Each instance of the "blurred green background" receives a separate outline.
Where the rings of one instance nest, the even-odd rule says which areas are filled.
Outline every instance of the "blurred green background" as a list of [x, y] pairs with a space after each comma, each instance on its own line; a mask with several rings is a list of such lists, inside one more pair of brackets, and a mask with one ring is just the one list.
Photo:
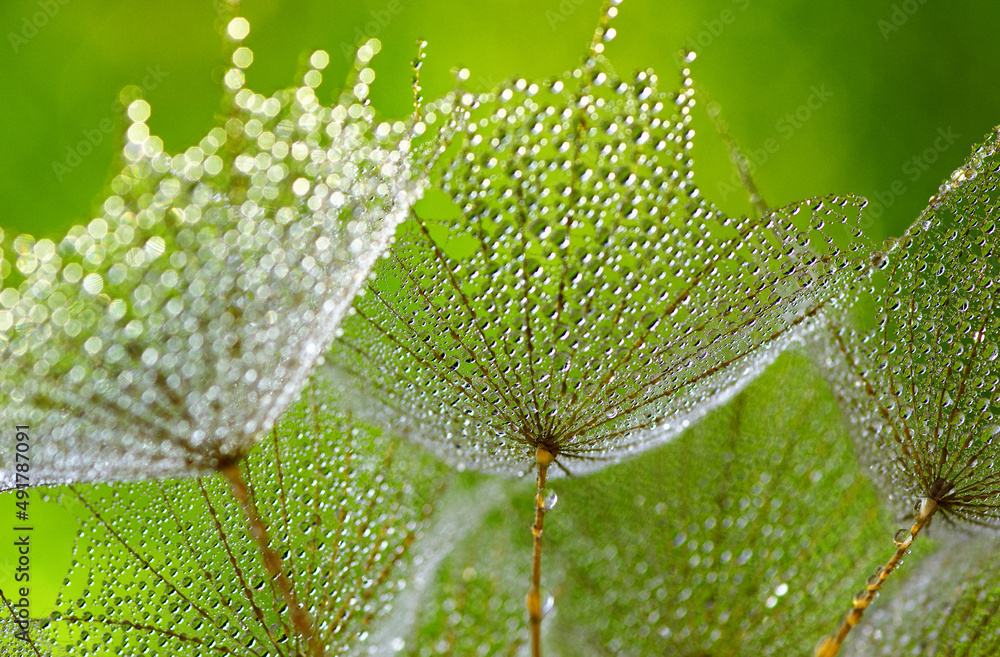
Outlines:
[[[983, 0], [951, 4], [918, 0], [844, 3], [628, 0], [621, 6], [617, 39], [608, 51], [620, 73], [652, 66], [667, 84], [676, 76], [676, 52], [687, 46], [699, 51], [694, 77], [718, 102], [735, 138], [750, 152], [764, 197], [774, 206], [812, 195], [850, 192], [881, 201], [886, 210], [872, 212], [872, 237], [897, 234], [913, 219], [942, 180], [1000, 118], [1000, 39], [1000, 4]], [[74, 0], [6, 0], [0, 7], [0, 124], [7, 126], [0, 159], [0, 227], [54, 237], [74, 223], [87, 221], [111, 174], [117, 131], [104, 132], [116, 117], [112, 102], [125, 84], [144, 86], [153, 107], [152, 127], [173, 151], [194, 144], [214, 123], [221, 57], [213, 4], [205, 0], [157, 2]], [[302, 54], [323, 47], [334, 56], [327, 78], [330, 96], [348, 68], [347, 53], [364, 36], [377, 36], [385, 46], [375, 63], [380, 75], [374, 90], [375, 105], [388, 117], [405, 117], [411, 105], [410, 66], [418, 36], [429, 41], [423, 79], [427, 99], [452, 87], [452, 68], [466, 65], [472, 72], [471, 88], [484, 88], [512, 75], [553, 76], [579, 63], [600, 12], [597, 0], [478, 2], [427, 0], [298, 1], [246, 0], [243, 8], [253, 27], [248, 42], [257, 56], [247, 79], [253, 89], [267, 92], [290, 84]], [[733, 173], [705, 115], [698, 116], [697, 173], [707, 196], [732, 212], [745, 210], [742, 192], [726, 188]], [[74, 164], [89, 136], [100, 143], [68, 171], [55, 172], [54, 164]]]
[[[873, 200], [868, 231], [877, 240], [903, 231], [941, 182], [1000, 119], [1000, 4], [983, 0], [949, 4], [917, 0], [835, 3], [716, 0], [709, 2], [626, 1], [615, 24], [619, 36], [607, 51], [619, 73], [652, 66], [667, 88], [677, 77], [677, 53], [684, 47], [698, 51], [693, 77], [719, 104], [732, 133], [750, 156], [761, 192], [772, 206], [827, 193], [857, 193]], [[213, 4], [207, 0], [147, 2], [112, 0], [5, 0], [0, 6], [0, 125], [7, 126], [0, 147], [0, 225], [6, 232], [55, 237], [74, 224], [88, 221], [114, 170], [119, 119], [114, 101], [120, 89], [131, 84], [142, 86], [154, 109], [150, 124], [173, 152], [197, 142], [214, 124], [223, 63]], [[411, 110], [410, 67], [418, 37], [429, 41], [422, 77], [425, 99], [435, 98], [453, 86], [453, 69], [464, 66], [473, 72], [468, 87], [483, 91], [509, 76], [550, 77], [578, 64], [593, 34], [601, 4], [595, 0], [552, 0], [467, 3], [454, 0], [354, 0], [350, 2], [246, 0], [243, 8], [253, 27], [247, 43], [256, 53], [247, 84], [260, 93], [290, 85], [303, 55], [319, 47], [331, 52], [325, 97], [333, 98], [348, 69], [354, 44], [371, 35], [383, 41], [372, 98], [385, 117], [406, 117]], [[696, 119], [696, 171], [705, 195], [729, 212], [747, 212], [748, 204], [702, 105]], [[63, 529], [36, 543], [35, 568], [53, 572], [35, 600], [35, 612], [46, 614], [69, 560], [72, 522], [66, 512], [52, 509], [47, 525]], [[8, 545], [8, 523], [0, 519], [0, 545]], [[3, 503], [0, 518], [13, 517]]]

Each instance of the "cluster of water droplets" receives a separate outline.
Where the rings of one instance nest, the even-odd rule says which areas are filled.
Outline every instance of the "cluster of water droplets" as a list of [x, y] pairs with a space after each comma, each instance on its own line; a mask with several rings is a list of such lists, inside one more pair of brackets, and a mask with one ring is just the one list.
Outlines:
[[[63, 503], [80, 519], [81, 530], [72, 565], [53, 614], [31, 629], [31, 637], [44, 654], [121, 655], [313, 655], [291, 622], [285, 600], [262, 565], [258, 545], [225, 481], [219, 477], [168, 482], [127, 482], [114, 485], [82, 484], [62, 490]], [[377, 435], [354, 424], [333, 406], [328, 380], [311, 383], [243, 465], [249, 492], [301, 605], [313, 619], [313, 629], [327, 655], [359, 654], [382, 618], [392, 610], [396, 594], [407, 585], [413, 545], [443, 491], [448, 471], [415, 448]], [[35, 655], [30, 646], [4, 631], [0, 644], [2, 654]]]
[[1000, 199], [996, 191], [1000, 166], [997, 133], [993, 133], [942, 186], [910, 229], [897, 241], [875, 283], [867, 317], [862, 311], [857, 329], [845, 322], [833, 325], [826, 356], [833, 369], [839, 393], [845, 398], [856, 426], [860, 452], [870, 461], [878, 483], [899, 499], [935, 498], [942, 513], [951, 518], [993, 525], [1000, 521], [1000, 473], [995, 465], [1000, 447], [1000, 370], [997, 359], [1000, 352], [1000, 308], [996, 305], [1000, 280], [1000, 242], [996, 222]]
[[[356, 292], [421, 190], [408, 158], [413, 126], [375, 122], [367, 91], [375, 76], [368, 63], [380, 46], [374, 39], [359, 48], [355, 69], [339, 104], [325, 107], [316, 94], [330, 57], [323, 50], [313, 53], [300, 85], [265, 97], [245, 87], [245, 70], [254, 54], [241, 43], [250, 30], [246, 19], [236, 16], [225, 29], [232, 42], [232, 66], [224, 75], [227, 117], [195, 146], [172, 156], [149, 130], [150, 104], [129, 94], [122, 169], [95, 218], [56, 241], [21, 235], [4, 241], [0, 266], [0, 418], [6, 423], [32, 426], [32, 483], [116, 480], [196, 474], [242, 456], [300, 391], [310, 370], [327, 346]], [[0, 455], [0, 489], [14, 485], [12, 450]]]
[[574, 593], [561, 597], [553, 633], [567, 648], [560, 654], [674, 654], [689, 655], [744, 654], [783, 655], [801, 653], [839, 610], [843, 600], [838, 584], [853, 575], [853, 564], [878, 554], [880, 525], [871, 521], [878, 506], [838, 424], [839, 408], [823, 387], [821, 375], [797, 354], [781, 358], [739, 397], [674, 442], [656, 451], [656, 459], [642, 459], [562, 486], [581, 511], [566, 509], [571, 521], [561, 529], [555, 516], [549, 531], [568, 535], [552, 548], [569, 574], [560, 588]]
[[[546, 655], [640, 655], [797, 654], [810, 647], [844, 606], [841, 583], [857, 576], [856, 565], [879, 557], [885, 548], [879, 501], [871, 489], [839, 420], [841, 412], [820, 371], [801, 354], [786, 354], [728, 406], [715, 410], [683, 436], [640, 457], [585, 477], [559, 481], [559, 495], [573, 501], [545, 518], [544, 582], [556, 601], [541, 626]], [[527, 638], [522, 600], [529, 573], [523, 523], [504, 531], [484, 521], [446, 558], [435, 595], [426, 603], [418, 654], [503, 654], [506, 647], [525, 645]], [[524, 510], [525, 487], [511, 489], [512, 502], [504, 502], [491, 514], [502, 520]], [[490, 648], [476, 653], [479, 644]]]
[[[401, 654], [413, 657], [430, 657], [450, 655], [489, 655], [528, 654], [530, 641], [525, 609], [525, 593], [531, 579], [530, 538], [525, 530], [525, 523], [510, 523], [510, 517], [525, 516], [526, 487], [504, 480], [491, 492], [485, 512], [472, 519], [466, 536], [452, 544], [420, 606], [415, 628]], [[539, 606], [543, 618], [542, 632], [547, 654], [551, 652], [547, 635], [557, 611], [554, 588], [543, 585], [539, 592]], [[544, 570], [544, 580], [557, 580], [561, 564], [547, 560]]]
[[921, 559], [918, 568], [911, 570], [908, 578], [897, 583], [896, 590], [884, 592], [886, 597], [870, 615], [869, 620], [855, 630], [856, 636], [845, 645], [844, 657], [912, 655], [947, 655], [951, 657], [987, 657], [996, 653], [997, 642], [1000, 638], [1000, 625], [996, 621], [1000, 603], [1000, 590], [997, 586], [996, 574], [998, 565], [994, 536], [982, 536], [978, 540], [950, 541], [932, 554]]
[[685, 68], [679, 92], [662, 91], [657, 75], [647, 70], [623, 80], [596, 50], [583, 66], [549, 82], [516, 79], [487, 94], [458, 93], [453, 110], [462, 126], [430, 176], [443, 193], [435, 207], [417, 207], [417, 218], [401, 226], [391, 258], [379, 263], [376, 276], [346, 322], [330, 361], [358, 392], [356, 408], [394, 426], [458, 466], [513, 473], [522, 472], [539, 444], [555, 452], [561, 464], [574, 459], [574, 472], [595, 468], [668, 439], [742, 387], [784, 348], [813, 327], [815, 316], [868, 267], [858, 262], [863, 244], [855, 224], [862, 202], [853, 198], [829, 197], [798, 202], [760, 219], [726, 217], [700, 194], [691, 171], [693, 86]]

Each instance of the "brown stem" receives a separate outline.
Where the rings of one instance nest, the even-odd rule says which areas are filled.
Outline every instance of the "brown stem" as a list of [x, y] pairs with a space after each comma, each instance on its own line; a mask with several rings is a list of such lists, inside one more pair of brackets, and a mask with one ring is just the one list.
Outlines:
[[532, 586], [526, 597], [526, 604], [528, 611], [531, 635], [532, 657], [541, 657], [541, 624], [543, 613], [540, 588], [542, 540], [544, 517], [546, 510], [543, 497], [547, 470], [549, 466], [554, 461], [555, 455], [544, 447], [539, 446], [536, 451], [536, 458], [538, 466], [536, 482], [535, 511], [535, 522], [532, 529], [534, 543], [533, 554], [532, 579]]
[[282, 561], [278, 554], [271, 548], [269, 536], [265, 525], [257, 513], [256, 509], [249, 499], [249, 495], [237, 462], [221, 467], [220, 471], [229, 483], [234, 496], [242, 508], [248, 520], [251, 533], [260, 551], [264, 567], [272, 579], [277, 585], [288, 608], [291, 620], [298, 633], [304, 638], [309, 648], [309, 654], [313, 657], [323, 657], [325, 652], [313, 629], [313, 622], [308, 613], [299, 602], [291, 583], [285, 574]]
[[915, 520], [907, 535], [905, 529], [899, 531], [894, 538], [897, 548], [891, 559], [884, 565], [878, 568], [875, 574], [869, 578], [865, 589], [855, 594], [853, 602], [853, 608], [846, 616], [837, 632], [824, 638], [816, 648], [815, 657], [835, 657], [851, 629], [861, 622], [865, 610], [875, 598], [883, 583], [897, 567], [909, 549], [914, 539], [927, 524], [938, 508], [937, 500], [924, 498], [916, 515]]

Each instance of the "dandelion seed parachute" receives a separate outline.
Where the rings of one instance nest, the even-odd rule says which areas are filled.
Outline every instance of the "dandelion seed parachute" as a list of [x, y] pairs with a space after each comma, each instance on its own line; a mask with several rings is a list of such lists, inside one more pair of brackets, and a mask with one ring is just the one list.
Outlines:
[[[354, 77], [339, 105], [324, 106], [315, 94], [330, 56], [320, 50], [311, 56], [302, 84], [267, 97], [246, 88], [243, 68], [253, 60], [244, 46], [233, 50], [233, 66], [225, 75], [228, 118], [185, 152], [171, 156], [146, 126], [151, 107], [142, 98], [130, 101], [122, 170], [94, 219], [57, 241], [21, 236], [2, 242], [6, 268], [0, 300], [0, 418], [5, 425], [30, 425], [35, 437], [31, 457], [31, 484], [121, 480], [201, 474], [239, 460], [302, 388], [309, 372], [331, 340], [356, 291], [422, 188], [410, 171], [410, 126], [376, 123], [366, 97], [374, 75], [368, 63], [380, 46], [373, 39], [359, 49]], [[0, 455], [0, 490], [16, 485], [12, 448]], [[233, 18], [227, 33], [236, 41], [246, 36], [245, 19]]]
[[[877, 485], [894, 499], [917, 503], [913, 528], [903, 532], [892, 562], [859, 609], [863, 612], [900, 555], [932, 517], [960, 526], [1000, 526], [1000, 474], [997, 470], [1000, 399], [1000, 373], [996, 365], [1000, 326], [996, 300], [1000, 274], [1000, 238], [995, 227], [1000, 198], [997, 192], [1000, 132], [995, 130], [944, 183], [912, 226], [893, 246], [874, 280], [876, 284], [866, 306], [874, 310], [869, 316], [859, 309], [853, 317], [831, 318], [820, 344], [833, 381], [852, 422], [859, 453], [869, 462]], [[849, 628], [844, 625], [816, 651], [825, 657], [835, 655]]]
[[651, 70], [624, 80], [596, 50], [582, 67], [549, 81], [514, 80], [487, 94], [457, 93], [453, 109], [465, 124], [431, 174], [441, 212], [418, 208], [417, 218], [402, 225], [390, 258], [382, 262], [328, 360], [343, 380], [355, 410], [432, 449], [458, 467], [522, 475], [541, 445], [557, 455], [553, 473], [591, 471], [669, 439], [741, 389], [784, 348], [812, 330], [820, 313], [850, 287], [849, 281], [867, 273], [865, 244], [855, 226], [862, 201], [848, 196], [812, 199], [781, 208], [759, 219], [725, 217], [694, 185], [690, 157], [694, 92], [686, 69], [680, 91], [666, 93]]

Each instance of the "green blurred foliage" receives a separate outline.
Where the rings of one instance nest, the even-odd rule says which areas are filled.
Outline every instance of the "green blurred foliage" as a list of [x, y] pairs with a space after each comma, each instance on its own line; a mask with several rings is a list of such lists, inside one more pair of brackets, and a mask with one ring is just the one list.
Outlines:
[[[899, 233], [916, 215], [940, 182], [1000, 118], [1000, 89], [991, 83], [1000, 74], [999, 5], [983, 0], [957, 4], [892, 1], [827, 4], [802, 2], [756, 3], [751, 0], [664, 3], [651, 0], [630, 0], [621, 6], [617, 39], [608, 51], [620, 72], [651, 66], [663, 76], [676, 76], [678, 50], [696, 48], [695, 77], [720, 105], [733, 134], [759, 165], [758, 181], [765, 198], [774, 206], [812, 195], [854, 193], [893, 201], [871, 228], [873, 238]], [[121, 88], [148, 80], [150, 68], [162, 76], [146, 93], [153, 106], [152, 126], [172, 150], [185, 149], [213, 126], [222, 60], [213, 7], [203, 0], [178, 0], [172, 3], [76, 0], [10, 0], [0, 5], [0, 120], [7, 128], [0, 159], [0, 227], [53, 236], [86, 219], [114, 168], [115, 136], [100, 130], [117, 117], [111, 106]], [[577, 64], [593, 32], [600, 4], [593, 0], [560, 0], [470, 3], [435, 0], [367, 0], [352, 2], [249, 0], [243, 6], [253, 28], [249, 43], [256, 55], [248, 85], [265, 93], [291, 83], [302, 53], [322, 47], [334, 54], [328, 78], [335, 85], [348, 70], [347, 53], [360, 38], [377, 35], [385, 47], [376, 61], [380, 76], [373, 93], [377, 107], [390, 117], [406, 117], [412, 104], [410, 63], [419, 37], [429, 42], [423, 76], [426, 98], [437, 97], [453, 85], [452, 68], [463, 65], [472, 71], [469, 87], [482, 90], [511, 75], [553, 76]], [[704, 139], [696, 152], [701, 187], [728, 212], [747, 210], [742, 191], [721, 192], [715, 182], [732, 177], [725, 151], [716, 140]], [[88, 133], [105, 138], [59, 182], [52, 163], [63, 163]], [[828, 97], [798, 129], [785, 118], [810, 100], [814, 86]], [[941, 128], [959, 135], [941, 154], [930, 151]], [[695, 126], [705, 136], [714, 130], [703, 114]], [[911, 161], [927, 154], [926, 172]], [[767, 153], [768, 138], [777, 140], [777, 152]]]

